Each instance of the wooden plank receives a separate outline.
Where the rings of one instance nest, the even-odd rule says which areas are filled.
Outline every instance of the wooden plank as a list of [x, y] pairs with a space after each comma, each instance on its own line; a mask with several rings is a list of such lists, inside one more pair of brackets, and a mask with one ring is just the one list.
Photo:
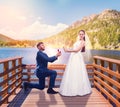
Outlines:
[[6, 62], [19, 59], [22, 59], [24, 57], [21, 57], [17, 56], [19, 57], [14, 57], [2, 59], [0, 59], [0, 63]]
[[98, 81], [96, 82], [98, 82], [104, 86], [105, 87], [100, 87], [103, 88], [107, 88], [107, 89], [112, 96], [111, 92], [112, 93], [113, 93], [118, 97], [120, 98], [120, 93], [115, 89], [109, 85], [105, 82], [103, 81], [99, 78], [95, 76], [94, 78], [96, 78], [94, 79]]
[[94, 73], [98, 75], [106, 80], [117, 87], [118, 88], [120, 89], [120, 83], [119, 83], [116, 81], [107, 76], [103, 74], [98, 71], [94, 70]]
[[98, 59], [110, 62], [117, 64], [120, 64], [120, 60], [108, 58], [99, 56], [95, 56], [92, 58], [97, 59]]
[[109, 74], [118, 78], [119, 80], [120, 78], [120, 73], [114, 72], [112, 70], [108, 69], [96, 64], [93, 64], [93, 65], [95, 68], [96, 70], [97, 68], [100, 69], [105, 72]]
[[114, 98], [114, 97], [110, 95], [108, 91], [101, 87], [101, 85], [100, 85], [96, 82], [93, 83], [97, 86], [95, 87], [98, 87], [102, 92], [103, 93], [108, 97], [109, 97], [110, 100], [114, 102], [117, 106], [118, 107], [120, 107], [120, 102]]
[[[43, 90], [43, 91], [35, 89], [32, 89], [32, 90], [25, 100], [21, 106], [22, 107], [28, 107], [26, 106], [33, 107], [35, 106], [40, 107], [112, 107], [106, 99], [94, 88], [92, 89], [92, 93], [88, 95], [83, 96], [79, 96], [69, 97], [62, 96], [59, 94], [51, 95], [46, 93], [47, 89]], [[55, 88], [55, 90], [58, 90], [58, 88]], [[19, 100], [20, 102], [20, 99]]]
[[21, 107], [28, 107], [26, 106], [30, 107], [111, 107], [105, 104], [101, 105], [98, 104], [94, 105], [54, 105], [56, 104], [52, 105], [48, 104], [50, 105], [43, 105], [39, 104], [41, 105], [28, 104], [26, 105], [26, 104]]

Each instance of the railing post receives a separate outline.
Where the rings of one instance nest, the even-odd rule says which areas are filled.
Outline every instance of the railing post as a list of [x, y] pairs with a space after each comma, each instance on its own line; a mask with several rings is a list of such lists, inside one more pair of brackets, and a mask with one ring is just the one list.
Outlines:
[[[8, 82], [3, 85], [3, 89], [7, 88], [4, 93], [2, 97], [7, 96], [8, 92]], [[4, 72], [7, 72], [9, 68], [9, 64], [7, 60], [6, 62], [3, 63], [4, 68]], [[8, 77], [8, 72], [7, 74], [3, 76], [3, 81], [8, 79], [9, 75]], [[4, 103], [8, 103], [8, 97], [4, 102]]]
[[18, 76], [21, 77], [21, 79], [18, 80], [18, 83], [20, 83], [20, 88], [22, 83], [22, 75], [23, 77], [22, 73], [23, 68], [22, 67], [22, 58], [19, 58], [18, 61], [18, 65], [20, 66], [18, 70], [20, 72], [21, 72]]
[[31, 74], [31, 69], [29, 65], [29, 68], [27, 70], [27, 77], [28, 75], [27, 81], [30, 82], [31, 82], [31, 77], [30, 72]]
[[[96, 76], [95, 72], [96, 68], [93, 66], [93, 70], [94, 74], [93, 79], [93, 83], [94, 87], [96, 87], [95, 84], [95, 74]], [[96, 64], [97, 64], [97, 59], [95, 57], [94, 60], [93, 65]]]
[[[12, 60], [12, 69], [13, 69], [11, 73], [13, 75], [15, 75], [16, 71], [14, 68], [16, 64], [16, 60]], [[13, 79], [12, 77], [12, 82], [16, 81], [16, 80], [15, 76]], [[15, 87], [15, 83], [11, 88], [13, 89]], [[15, 94], [15, 91], [12, 93]]]
[[[118, 64], [116, 64], [116, 73], [119, 74], [120, 74], [120, 65]], [[117, 80], [119, 84], [120, 83], [120, 79], [116, 79], [116, 82]], [[116, 99], [120, 102], [120, 98], [117, 97]], [[120, 89], [118, 87], [117, 89], [120, 94]]]
[[[108, 62], [108, 66], [107, 69], [112, 70], [113, 68], [113, 67], [111, 62]], [[108, 82], [108, 84], [112, 87], [114, 86], [112, 84]], [[108, 73], [108, 77], [112, 78], [113, 77], [109, 74]], [[108, 92], [112, 95], [113, 95], [109, 90]], [[109, 101], [111, 100], [109, 99], [108, 99]]]
[[[104, 66], [104, 61], [102, 60], [100, 60], [100, 64], [103, 68]], [[104, 72], [101, 70], [100, 71], [103, 75]], [[103, 80], [103, 81], [105, 80], [101, 77], [100, 76], [101, 80]], [[101, 83], [100, 85], [104, 88], [104, 87]], [[102, 93], [102, 92], [101, 91], [101, 93]]]

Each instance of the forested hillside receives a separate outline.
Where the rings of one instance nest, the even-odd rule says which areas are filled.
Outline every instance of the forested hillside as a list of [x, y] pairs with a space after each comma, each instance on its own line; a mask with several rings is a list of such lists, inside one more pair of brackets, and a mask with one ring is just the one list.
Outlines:
[[84, 29], [87, 33], [89, 37], [91, 42], [94, 49], [120, 49], [120, 12], [115, 10], [106, 10], [100, 13], [100, 14], [88, 16], [89, 17], [84, 17], [83, 19], [79, 21], [79, 20], [74, 23], [67, 29], [60, 33], [49, 38], [44, 39], [44, 41], [50, 44], [58, 47], [62, 47], [64, 45], [68, 46], [72, 46], [74, 42], [76, 39], [77, 33], [80, 29]]

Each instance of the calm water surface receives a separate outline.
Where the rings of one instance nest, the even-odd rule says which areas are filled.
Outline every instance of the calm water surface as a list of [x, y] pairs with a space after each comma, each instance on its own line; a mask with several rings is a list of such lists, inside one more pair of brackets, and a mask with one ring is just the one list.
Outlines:
[[[38, 50], [36, 49], [38, 48], [0, 48], [0, 59], [9, 58], [9, 57], [22, 56], [23, 58], [23, 64], [35, 64], [36, 62], [36, 54]], [[90, 58], [91, 57], [95, 55], [103, 56], [105, 57], [117, 59], [120, 59], [120, 51], [114, 50], [91, 50], [91, 54]], [[69, 53], [65, 53], [62, 49], [60, 49], [62, 52], [62, 56], [58, 57], [60, 58], [53, 63], [59, 63], [66, 64], [68, 60], [70, 54]], [[57, 49], [50, 48], [46, 48], [46, 52], [48, 55], [49, 56], [55, 55], [57, 51]], [[88, 60], [90, 61], [86, 61], [86, 63], [92, 63], [92, 60]]]

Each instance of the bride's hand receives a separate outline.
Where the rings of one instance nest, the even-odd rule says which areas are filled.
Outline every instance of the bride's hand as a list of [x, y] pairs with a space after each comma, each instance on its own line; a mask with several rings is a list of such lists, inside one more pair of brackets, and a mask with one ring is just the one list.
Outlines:
[[64, 51], [67, 52], [67, 48], [63, 47]]

